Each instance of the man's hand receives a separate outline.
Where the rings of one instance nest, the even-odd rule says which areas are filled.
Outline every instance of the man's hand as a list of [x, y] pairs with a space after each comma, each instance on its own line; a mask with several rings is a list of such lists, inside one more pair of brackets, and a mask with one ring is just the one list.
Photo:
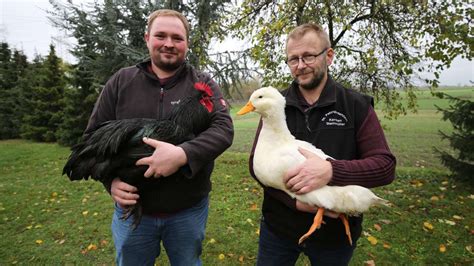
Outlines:
[[147, 170], [143, 176], [148, 177], [154, 176], [155, 177], [168, 176], [176, 172], [179, 168], [187, 163], [187, 156], [182, 148], [169, 143], [156, 140], [148, 138], [143, 138], [143, 141], [147, 144], [155, 148], [155, 150], [151, 156], [143, 158], [137, 161], [135, 165], [147, 165], [149, 166]]
[[299, 152], [307, 159], [303, 163], [288, 170], [283, 180], [287, 188], [292, 192], [296, 194], [304, 194], [324, 186], [329, 183], [332, 177], [332, 167], [331, 163], [327, 161], [322, 159], [315, 154], [303, 148], [299, 148]]
[[137, 192], [137, 188], [126, 183], [121, 181], [120, 178], [116, 178], [112, 181], [111, 188], [111, 195], [113, 199], [121, 208], [125, 208], [128, 206], [135, 205], [139, 196], [136, 192]]
[[[298, 200], [296, 200], [296, 209], [303, 212], [316, 213], [319, 207], [307, 204], [302, 202]], [[339, 217], [339, 213], [338, 213], [328, 210], [325, 209], [324, 211], [324, 215], [329, 217], [332, 218], [337, 218]]]

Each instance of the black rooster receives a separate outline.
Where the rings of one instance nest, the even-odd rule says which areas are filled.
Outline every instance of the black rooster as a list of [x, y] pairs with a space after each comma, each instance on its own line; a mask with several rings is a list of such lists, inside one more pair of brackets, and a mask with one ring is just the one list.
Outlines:
[[[72, 147], [72, 152], [63, 169], [63, 174], [67, 175], [70, 180], [79, 180], [91, 178], [109, 185], [114, 178], [119, 177], [123, 181], [140, 189], [145, 186], [148, 180], [143, 176], [148, 166], [136, 166], [135, 164], [138, 159], [152, 155], [155, 149], [144, 143], [141, 138], [146, 137], [170, 143], [176, 145], [191, 139], [209, 127], [213, 104], [211, 100], [213, 93], [207, 84], [200, 82], [195, 84], [196, 91], [195, 95], [189, 96], [170, 112], [168, 119], [162, 120], [139, 118], [107, 121], [88, 134], [84, 135], [81, 142]], [[133, 225], [134, 229], [140, 222], [142, 214], [142, 209], [139, 199], [136, 205], [129, 208], [122, 218], [127, 219], [131, 214], [134, 218]]]

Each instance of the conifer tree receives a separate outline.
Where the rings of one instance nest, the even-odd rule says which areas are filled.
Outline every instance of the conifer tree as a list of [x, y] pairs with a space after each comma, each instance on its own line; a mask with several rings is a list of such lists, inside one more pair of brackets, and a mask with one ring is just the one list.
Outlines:
[[452, 125], [454, 129], [453, 133], [450, 135], [440, 131], [442, 138], [448, 140], [455, 154], [435, 148], [435, 151], [439, 154], [443, 164], [453, 172], [456, 177], [463, 179], [468, 179], [471, 184], [474, 184], [474, 106], [474, 102], [468, 99], [457, 98], [444, 93], [438, 93], [437, 95], [442, 98], [447, 98], [453, 103], [449, 107], [444, 109], [437, 106], [437, 109], [443, 113], [443, 120], [448, 120]]
[[22, 102], [19, 81], [25, 74], [28, 64], [26, 57], [22, 52], [15, 50], [12, 53], [7, 43], [1, 43], [0, 46], [0, 139], [5, 139], [18, 138], [22, 114], [20, 106]]
[[8, 43], [1, 43], [0, 46], [0, 139], [7, 139], [11, 137], [10, 126], [11, 128], [11, 115], [13, 111], [9, 103], [11, 100], [11, 89], [13, 86], [12, 82], [11, 55], [11, 51], [9, 47]]
[[62, 61], [56, 54], [54, 45], [51, 44], [49, 53], [44, 60], [37, 58], [36, 67], [34, 73], [35, 84], [31, 87], [31, 96], [27, 101], [29, 110], [24, 117], [22, 127], [22, 137], [28, 139], [39, 141], [52, 142], [56, 141], [55, 135], [61, 120], [62, 101], [65, 84], [64, 66], [62, 65]]

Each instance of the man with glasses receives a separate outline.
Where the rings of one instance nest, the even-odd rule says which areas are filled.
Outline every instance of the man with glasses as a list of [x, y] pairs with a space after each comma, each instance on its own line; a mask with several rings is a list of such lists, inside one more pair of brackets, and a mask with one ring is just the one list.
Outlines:
[[[294, 80], [287, 90], [282, 92], [286, 99], [286, 121], [292, 134], [298, 139], [310, 142], [336, 160], [323, 160], [311, 153], [302, 151], [307, 160], [302, 164], [288, 170], [284, 181], [288, 189], [297, 194], [303, 194], [326, 185], [344, 186], [349, 185], [357, 185], [370, 188], [390, 184], [394, 178], [396, 160], [390, 151], [382, 129], [372, 105], [374, 99], [351, 89], [347, 89], [332, 79], [328, 72], [328, 67], [333, 63], [334, 53], [328, 35], [318, 24], [302, 24], [289, 33], [286, 44], [287, 62]], [[308, 229], [311, 225], [318, 206], [310, 206], [291, 198], [284, 191], [264, 187], [264, 193], [257, 265], [294, 265], [301, 251], [307, 255], [312, 265], [348, 265], [362, 230], [362, 217], [348, 217], [353, 245], [349, 243], [343, 224], [336, 213], [329, 212], [324, 218], [324, 224], [299, 246], [297, 241]], [[250, 172], [255, 177], [253, 170], [253, 155], [260, 131], [260, 125], [250, 157]]]

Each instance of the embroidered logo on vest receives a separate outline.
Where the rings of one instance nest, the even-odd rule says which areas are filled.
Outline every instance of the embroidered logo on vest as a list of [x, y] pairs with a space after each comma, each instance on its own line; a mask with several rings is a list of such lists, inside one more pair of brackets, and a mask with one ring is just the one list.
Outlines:
[[320, 120], [327, 126], [336, 126], [340, 127], [345, 126], [348, 121], [348, 120], [345, 115], [337, 111], [331, 111], [327, 113], [326, 113], [322, 119]]

